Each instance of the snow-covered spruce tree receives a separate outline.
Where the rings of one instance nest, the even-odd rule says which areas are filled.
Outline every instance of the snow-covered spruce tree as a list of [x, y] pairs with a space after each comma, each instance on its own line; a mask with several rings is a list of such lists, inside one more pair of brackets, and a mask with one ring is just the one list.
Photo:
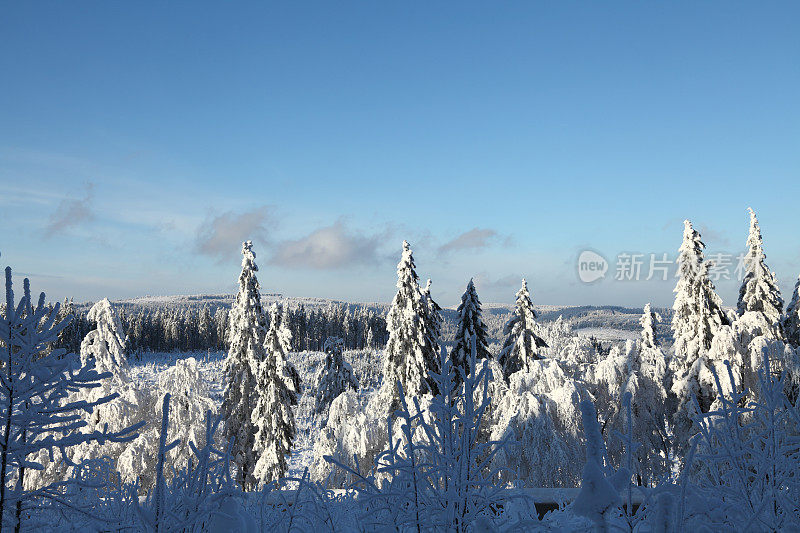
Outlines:
[[674, 425], [675, 445], [682, 449], [687, 443], [691, 426], [691, 398], [696, 395], [701, 409], [707, 412], [715, 397], [715, 390], [699, 382], [698, 375], [715, 334], [722, 325], [730, 325], [721, 307], [721, 302], [708, 275], [710, 263], [704, 261], [703, 250], [705, 246], [699, 234], [687, 219], [684, 223], [683, 240], [677, 261], [679, 279], [674, 290], [675, 298], [672, 325], [674, 338], [673, 355], [670, 361], [670, 371], [673, 377], [672, 391], [676, 398], [676, 411], [673, 419]]
[[[289, 325], [289, 317], [285, 308], [274, 302], [270, 308], [270, 324], [265, 337], [265, 352], [268, 358], [271, 353], [276, 359], [276, 366], [279, 370], [278, 374], [283, 380], [289, 391], [296, 396], [301, 395], [301, 381], [298, 372], [287, 356], [292, 351], [292, 335]], [[295, 398], [293, 405], [298, 404]]]
[[358, 382], [353, 373], [352, 367], [343, 358], [344, 341], [338, 337], [333, 337], [326, 340], [324, 348], [326, 355], [323, 367], [319, 370], [315, 379], [315, 414], [324, 415], [333, 400], [348, 389], [358, 391]]
[[270, 327], [265, 338], [265, 358], [258, 364], [257, 381], [258, 397], [251, 414], [251, 422], [256, 431], [254, 442], [254, 454], [258, 457], [253, 474], [256, 485], [261, 485], [277, 480], [285, 475], [288, 467], [287, 462], [296, 433], [295, 419], [292, 407], [297, 405], [300, 388], [299, 377], [294, 367], [288, 360], [286, 333], [281, 327], [280, 311], [276, 304], [272, 305]]
[[427, 304], [428, 310], [427, 316], [428, 320], [428, 328], [431, 334], [436, 341], [436, 345], [440, 347], [441, 341], [443, 318], [441, 314], [441, 308], [433, 299], [431, 295], [431, 287], [432, 283], [430, 279], [428, 279], [425, 287], [422, 292], [424, 298]]
[[[112, 395], [113, 401], [103, 403], [93, 410], [82, 414], [86, 424], [86, 431], [102, 430], [106, 427], [112, 431], [119, 431], [129, 426], [150, 421], [153, 398], [144, 390], [140, 390], [132, 380], [125, 353], [127, 341], [117, 310], [106, 298], [95, 303], [87, 314], [88, 319], [96, 324], [96, 328], [88, 332], [81, 344], [80, 357], [82, 366], [92, 365], [106, 373], [97, 387], [73, 391], [68, 400], [73, 401], [83, 400], [91, 403]], [[75, 448], [72, 459], [78, 462], [108, 457], [121, 476], [123, 482], [132, 483], [143, 473], [140, 469], [126, 468], [118, 460], [129, 450], [142, 448], [141, 443], [149, 441], [150, 435], [155, 431], [152, 427], [146, 426], [133, 441], [115, 442], [90, 441]], [[38, 459], [44, 467], [37, 475], [36, 483], [41, 484], [64, 478], [68, 464], [58, 458], [43, 454]]]
[[759, 335], [767, 335], [776, 339], [782, 337], [781, 319], [783, 311], [783, 302], [775, 275], [768, 267], [765, 262], [765, 254], [763, 250], [763, 241], [759, 224], [754, 211], [749, 208], [750, 220], [750, 229], [747, 241], [748, 250], [744, 259], [745, 273], [740, 290], [737, 310], [741, 318], [748, 314], [757, 314], [746, 321], [753, 326], [753, 331], [748, 331], [749, 339]]
[[651, 304], [647, 303], [643, 309], [643, 313], [639, 320], [639, 323], [642, 328], [641, 337], [642, 348], [657, 348], [659, 345], [655, 329], [655, 322], [661, 320], [660, 315], [651, 309]]
[[[482, 310], [480, 301], [472, 279], [470, 279], [457, 310], [458, 320], [454, 344], [450, 355], [454, 369], [460, 369], [466, 375], [469, 371], [469, 362], [472, 339], [475, 338], [476, 355], [479, 360], [492, 358], [488, 349], [487, 334], [487, 329], [482, 319]], [[455, 375], [456, 385], [461, 383], [460, 373], [456, 370]]]
[[[70, 398], [70, 393], [95, 387], [107, 376], [97, 372], [91, 364], [81, 365], [74, 354], [65, 354], [63, 349], [49, 350], [48, 346], [57, 341], [58, 334], [67, 323], [55, 323], [60, 306], [50, 309], [45, 306], [45, 296], [42, 292], [36, 306], [32, 303], [29, 281], [24, 279], [24, 296], [17, 305], [13, 298], [11, 268], [6, 268], [6, 305], [0, 316], [0, 425], [0, 476], [0, 531], [7, 528], [33, 530], [39, 527], [37, 513], [45, 504], [70, 507], [65, 495], [70, 492], [73, 481], [61, 480], [45, 483], [34, 483], [35, 488], [31, 488], [27, 476], [43, 469], [37, 458], [57, 452], [69, 465], [72, 448], [89, 442], [124, 441], [134, 437], [138, 426], [111, 432], [106, 429], [84, 432], [79, 431], [87, 424], [80, 415], [114, 399], [113, 395], [90, 401]], [[80, 509], [70, 508], [75, 513]]]
[[255, 438], [257, 429], [252, 420], [253, 409], [260, 392], [257, 376], [261, 375], [261, 366], [266, 357], [264, 342], [266, 335], [266, 324], [260, 296], [260, 288], [256, 275], [257, 267], [251, 241], [244, 241], [242, 249], [242, 271], [239, 277], [239, 289], [236, 300], [229, 313], [229, 349], [224, 368], [225, 389], [221, 410], [225, 425], [224, 440], [235, 439], [231, 454], [237, 469], [236, 481], [246, 490], [257, 485], [253, 474], [258, 457], [255, 450]]
[[120, 379], [124, 380], [128, 378], [129, 369], [125, 355], [125, 351], [127, 340], [121, 321], [118, 314], [106, 297], [92, 306], [87, 315], [88, 319], [97, 324], [96, 329], [89, 332], [81, 343], [81, 356], [82, 364], [86, 365], [89, 361], [94, 361], [95, 367], [99, 372], [109, 372]]
[[511, 374], [521, 370], [527, 370], [531, 362], [543, 358], [540, 348], [547, 347], [547, 343], [539, 336], [535, 313], [525, 279], [523, 279], [521, 288], [516, 294], [516, 308], [504, 328], [505, 340], [498, 359], [503, 369], [504, 376], [507, 380]]
[[402, 256], [397, 268], [398, 277], [397, 284], [398, 291], [395, 296], [387, 316], [387, 331], [389, 336], [385, 349], [385, 358], [383, 372], [383, 384], [380, 393], [380, 405], [386, 414], [394, 412], [399, 406], [397, 382], [402, 384], [407, 397], [411, 398], [438, 391], [429, 373], [438, 371], [438, 346], [433, 332], [429, 330], [428, 307], [419, 288], [412, 251], [408, 242], [404, 240]]
[[792, 298], [786, 309], [786, 312], [782, 322], [785, 336], [787, 341], [795, 347], [800, 347], [800, 276], [795, 285]]

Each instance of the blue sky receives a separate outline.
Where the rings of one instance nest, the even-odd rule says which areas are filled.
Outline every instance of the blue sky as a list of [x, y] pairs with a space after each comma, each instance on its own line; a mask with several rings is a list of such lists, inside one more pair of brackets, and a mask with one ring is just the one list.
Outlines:
[[[242, 238], [254, 239], [263, 290], [294, 296], [317, 296], [359, 301], [388, 301], [394, 293], [395, 267], [403, 238], [412, 242], [420, 275], [434, 279], [434, 296], [444, 305], [454, 305], [472, 275], [484, 302], [511, 302], [522, 275], [527, 277], [536, 302], [546, 304], [670, 304], [674, 282], [622, 282], [611, 279], [619, 252], [675, 254], [687, 216], [701, 230], [710, 252], [741, 252], [746, 238], [748, 205], [759, 213], [770, 265], [788, 293], [800, 271], [797, 213], [800, 171], [800, 4], [789, 2], [503, 2], [411, 3], [6, 2], [0, 20], [0, 178], [1, 263], [31, 277], [34, 287], [54, 298], [121, 298], [141, 295], [235, 291]], [[607, 278], [590, 285], [578, 281], [575, 258], [587, 247], [603, 254], [611, 264]], [[718, 283], [725, 304], [735, 304], [736, 281]]]

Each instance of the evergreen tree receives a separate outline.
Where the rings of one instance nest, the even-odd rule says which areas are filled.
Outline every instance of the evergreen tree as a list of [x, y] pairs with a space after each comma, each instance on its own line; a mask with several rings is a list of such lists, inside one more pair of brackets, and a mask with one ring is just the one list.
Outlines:
[[127, 340], [120, 317], [106, 297], [93, 305], [86, 317], [97, 324], [97, 328], [89, 332], [81, 343], [81, 359], [83, 365], [88, 365], [90, 361], [94, 362], [95, 368], [100, 372], [108, 372], [126, 381], [129, 369], [125, 354]]
[[787, 341], [796, 347], [800, 347], [800, 276], [795, 285], [792, 298], [786, 309], [785, 315], [783, 319], [783, 328]]
[[710, 263], [704, 261], [703, 250], [705, 246], [699, 233], [693, 229], [690, 221], [685, 220], [683, 240], [677, 261], [679, 279], [674, 290], [675, 298], [672, 325], [674, 337], [673, 356], [670, 362], [670, 371], [673, 377], [672, 391], [678, 401], [674, 418], [674, 431], [678, 448], [687, 445], [691, 430], [692, 396], [696, 396], [701, 409], [705, 412], [709, 409], [715, 397], [714, 387], [706, 387], [700, 380], [699, 373], [716, 332], [724, 325], [728, 325], [728, 321], [721, 307], [721, 302], [708, 275]]
[[433, 299], [430, 291], [432, 283], [430, 279], [428, 279], [425, 287], [422, 292], [424, 298], [427, 305], [428, 312], [426, 316], [428, 317], [428, 328], [436, 342], [437, 347], [441, 344], [441, 340], [443, 319], [441, 313], [441, 308]]
[[693, 229], [690, 221], [686, 219], [683, 240], [677, 261], [679, 268], [679, 279], [674, 290], [675, 298], [672, 325], [674, 336], [674, 356], [672, 360], [672, 370], [677, 374], [684, 372], [690, 368], [698, 358], [709, 349], [715, 332], [719, 327], [728, 323], [721, 306], [721, 300], [714, 291], [714, 286], [708, 276], [709, 263], [704, 262], [703, 250], [705, 246], [698, 232]]
[[298, 373], [288, 360], [286, 349], [288, 342], [285, 336], [286, 331], [281, 327], [281, 313], [276, 303], [272, 305], [270, 327], [265, 338], [265, 358], [258, 366], [257, 380], [258, 398], [252, 411], [251, 422], [256, 429], [254, 444], [254, 451], [258, 458], [253, 475], [257, 485], [261, 485], [279, 479], [285, 475], [288, 467], [287, 459], [290, 455], [296, 432], [296, 425], [292, 407], [297, 405], [300, 384]]
[[398, 280], [396, 293], [386, 319], [389, 337], [385, 351], [383, 393], [385, 400], [382, 405], [392, 413], [399, 405], [399, 394], [396, 383], [400, 381], [407, 396], [414, 397], [429, 393], [435, 394], [438, 392], [429, 372], [438, 372], [437, 346], [433, 334], [429, 328], [428, 307], [419, 288], [412, 251], [408, 242], [404, 241], [402, 257], [397, 267]]
[[[781, 327], [780, 323], [783, 310], [783, 302], [775, 275], [768, 267], [765, 262], [765, 254], [763, 250], [763, 241], [759, 224], [754, 211], [748, 207], [750, 218], [750, 229], [747, 241], [748, 251], [744, 259], [745, 273], [740, 290], [737, 309], [740, 316], [748, 312], [753, 312], [761, 314], [764, 322], [769, 325], [773, 337], [779, 337]], [[768, 333], [762, 330], [761, 334]]]
[[657, 338], [654, 325], [657, 320], [660, 320], [660, 316], [651, 310], [651, 304], [649, 303], [644, 306], [642, 317], [641, 315], [639, 322], [642, 328], [641, 335], [642, 348], [655, 348], [659, 346], [659, 343]]
[[229, 315], [229, 340], [230, 346], [224, 368], [225, 390], [221, 409], [225, 425], [225, 440], [235, 439], [231, 453], [233, 460], [237, 467], [237, 480], [243, 488], [248, 489], [256, 486], [256, 479], [253, 475], [258, 457], [255, 453], [257, 428], [252, 421], [253, 406], [259, 399], [259, 378], [262, 364], [266, 358], [264, 343], [266, 332], [266, 325], [260, 297], [260, 288], [256, 275], [257, 267], [251, 241], [245, 241], [242, 248], [242, 269], [239, 279], [239, 290]]
[[498, 359], [506, 379], [512, 374], [520, 370], [528, 370], [531, 362], [543, 358], [538, 348], [547, 347], [546, 343], [538, 334], [538, 325], [535, 320], [537, 316], [535, 312], [525, 278], [520, 289], [516, 294], [516, 308], [504, 328], [505, 341]]
[[[455, 343], [451, 352], [451, 359], [454, 369], [460, 368], [466, 376], [469, 372], [469, 360], [471, 352], [472, 339], [475, 338], [476, 358], [481, 359], [492, 358], [488, 349], [487, 334], [487, 329], [481, 317], [482, 310], [480, 301], [472, 279], [471, 278], [462, 297], [461, 303], [457, 309], [458, 323], [455, 338]], [[461, 383], [461, 374], [456, 370], [454, 374], [456, 386]]]

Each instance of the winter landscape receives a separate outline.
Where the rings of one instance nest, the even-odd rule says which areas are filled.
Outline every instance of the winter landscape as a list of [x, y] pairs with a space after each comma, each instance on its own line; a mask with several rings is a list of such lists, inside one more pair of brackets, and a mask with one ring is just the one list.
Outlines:
[[798, 129], [797, 6], [593, 4], [455, 4], [433, 6], [243, 4], [196, 4], [7, 5], [0, 26], [0, 70], [10, 74], [0, 112], [0, 259], [5, 269], [0, 319], [0, 531], [272, 532], [487, 531], [800, 531], [800, 250], [797, 237]]

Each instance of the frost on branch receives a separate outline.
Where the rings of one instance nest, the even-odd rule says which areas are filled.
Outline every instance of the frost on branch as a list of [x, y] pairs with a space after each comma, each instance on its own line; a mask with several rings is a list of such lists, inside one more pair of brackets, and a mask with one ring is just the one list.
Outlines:
[[109, 374], [98, 374], [91, 362], [83, 366], [74, 354], [65, 354], [63, 349], [49, 350], [49, 346], [56, 342], [65, 322], [56, 323], [59, 305], [52, 309], [45, 306], [45, 294], [41, 293], [37, 305], [32, 302], [29, 281], [24, 279], [24, 296], [17, 304], [14, 300], [11, 269], [6, 267], [6, 304], [0, 315], [0, 412], [2, 432], [0, 436], [0, 469], [2, 476], [0, 487], [0, 518], [2, 525], [16, 528], [25, 527], [23, 520], [33, 521], [30, 527], [35, 527], [36, 513], [43, 504], [69, 505], [62, 499], [71, 487], [72, 481], [30, 482], [27, 478], [30, 473], [42, 472], [43, 464], [36, 458], [47, 457], [53, 461], [55, 451], [70, 466], [72, 449], [85, 443], [110, 441], [119, 442], [134, 438], [137, 427], [128, 427], [116, 432], [110, 432], [105, 428], [80, 432], [87, 425], [81, 414], [113, 399], [113, 395], [91, 401], [71, 398], [71, 392], [95, 388]]

